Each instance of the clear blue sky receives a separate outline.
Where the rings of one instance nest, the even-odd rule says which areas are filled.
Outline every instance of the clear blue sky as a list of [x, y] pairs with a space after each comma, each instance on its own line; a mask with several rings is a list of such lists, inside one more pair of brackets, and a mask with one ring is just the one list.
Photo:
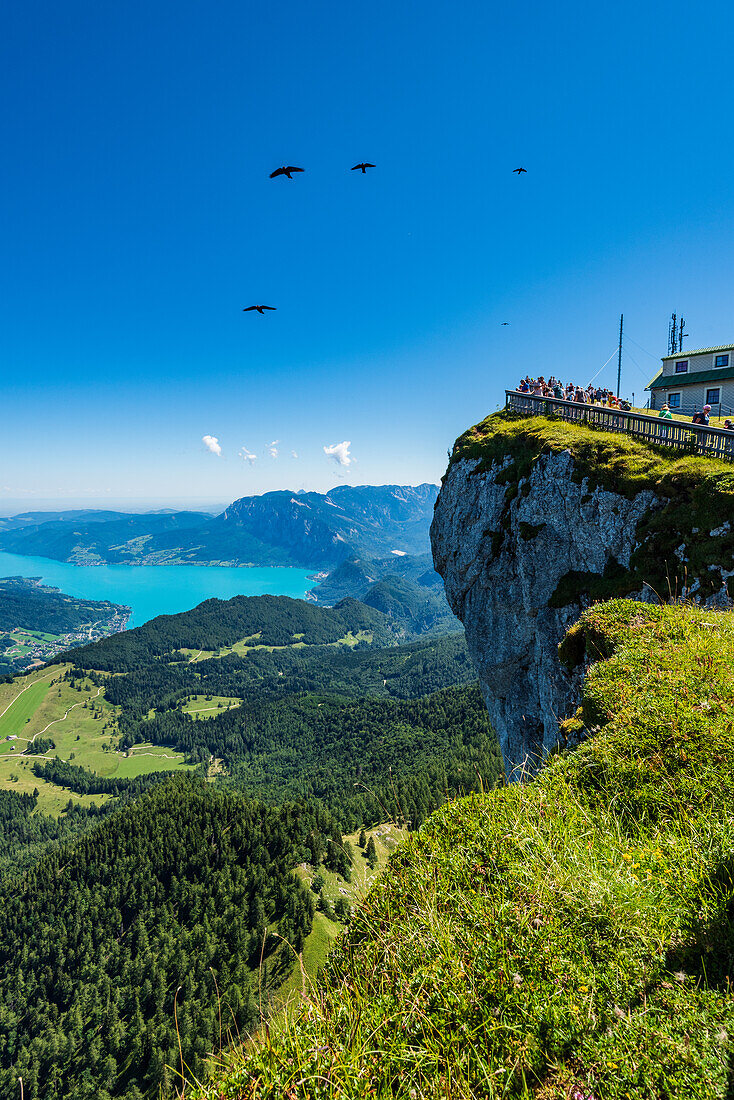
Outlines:
[[[622, 388], [640, 395], [656, 364], [665, 351], [667, 317], [673, 308], [686, 315], [690, 347], [733, 341], [734, 169], [730, 46], [734, 21], [730, 5], [621, 2], [614, 5], [376, 0], [367, 5], [324, 0], [254, 3], [148, 0], [114, 5], [93, 0], [25, 1], [7, 8], [0, 51], [4, 165], [0, 182], [4, 262], [0, 276], [2, 403], [0, 511], [31, 504], [220, 502], [277, 487], [325, 489], [340, 479], [368, 483], [437, 481], [454, 436], [502, 402], [504, 387], [529, 369], [587, 381], [614, 349], [621, 310], [631, 337]], [[267, 178], [283, 162], [307, 169], [292, 181]], [[274, 314], [241, 313], [242, 306], [260, 302], [278, 306]], [[366, 176], [348, 169], [365, 158], [378, 166]], [[208, 451], [202, 437], [216, 437], [221, 455]], [[346, 441], [352, 446], [328, 456], [323, 450]], [[600, 377], [612, 384], [615, 363]]]

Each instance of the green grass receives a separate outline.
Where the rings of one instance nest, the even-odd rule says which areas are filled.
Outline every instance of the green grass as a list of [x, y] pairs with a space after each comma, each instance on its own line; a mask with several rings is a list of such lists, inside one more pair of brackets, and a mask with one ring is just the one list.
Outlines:
[[50, 643], [59, 641], [62, 637], [62, 635], [53, 634], [27, 629], [21, 629], [13, 632], [14, 635], [19, 637], [24, 636], [43, 642], [48, 642]]
[[81, 692], [60, 678], [69, 666], [60, 665], [16, 678], [10, 685], [0, 685], [0, 713], [10, 706], [0, 722], [0, 737], [15, 732], [19, 740], [12, 742], [0, 741], [0, 788], [29, 793], [39, 788], [39, 811], [56, 815], [63, 811], [69, 800], [83, 804], [104, 802], [105, 796], [81, 796], [36, 777], [32, 773], [34, 736], [52, 740], [56, 747], [45, 754], [46, 758], [54, 756], [89, 769], [99, 775], [129, 778], [162, 770], [171, 771], [190, 767], [184, 763], [184, 755], [169, 748], [140, 743], [127, 753], [117, 752], [118, 736], [115, 708], [106, 701], [103, 692], [86, 680], [81, 682]]
[[192, 699], [187, 701], [180, 708], [182, 712], [196, 717], [200, 719], [211, 718], [229, 709], [240, 706], [242, 702], [241, 698], [197, 695]]
[[[183, 659], [194, 664], [214, 658], [222, 658], [235, 654], [243, 658], [251, 651], [262, 650], [269, 652], [286, 649], [300, 649], [305, 648], [310, 644], [302, 641], [303, 634], [294, 634], [292, 642], [288, 645], [278, 646], [260, 644], [257, 640], [262, 636], [258, 633], [236, 642], [231, 646], [223, 646], [219, 651], [207, 650], [182, 649], [178, 651]], [[334, 647], [345, 646], [352, 648], [362, 641], [371, 643], [374, 635], [371, 631], [361, 630], [355, 633], [350, 631], [344, 636], [336, 641], [327, 644]]]
[[553, 757], [533, 782], [458, 801], [439, 810], [393, 856], [298, 1014], [285, 1017], [282, 1032], [262, 1037], [209, 1088], [186, 1095], [219, 1100], [403, 1098], [407, 1100], [500, 1100], [507, 1097], [568, 1100], [577, 1094], [597, 1100], [724, 1100], [732, 1095], [734, 1007], [730, 987], [734, 957], [734, 619], [730, 612], [614, 601], [588, 610], [562, 646], [562, 658], [572, 666], [590, 660], [580, 710], [564, 731], [589, 736], [575, 751]]
[[[12, 734], [19, 736], [27, 736], [26, 729], [29, 719], [33, 718], [49, 689], [49, 677], [32, 681], [30, 685], [21, 685], [28, 688], [14, 693], [14, 697], [8, 707], [9, 700], [0, 692], [0, 737], [6, 737]], [[0, 752], [5, 751], [5, 744], [1, 744]], [[9, 691], [7, 695], [11, 697]]]

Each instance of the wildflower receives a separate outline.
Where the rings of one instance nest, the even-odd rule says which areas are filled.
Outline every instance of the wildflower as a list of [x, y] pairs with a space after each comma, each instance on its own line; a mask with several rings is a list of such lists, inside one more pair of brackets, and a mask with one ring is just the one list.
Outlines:
[[522, 976], [517, 973], [513, 974], [513, 983], [517, 988], [522, 984], [523, 980]]

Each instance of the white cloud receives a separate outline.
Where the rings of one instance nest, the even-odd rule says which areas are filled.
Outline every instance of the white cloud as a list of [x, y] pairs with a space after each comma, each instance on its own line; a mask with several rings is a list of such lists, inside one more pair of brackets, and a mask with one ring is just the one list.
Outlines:
[[278, 448], [270, 444], [269, 449], [269, 453], [272, 459], [278, 459], [279, 453]]
[[249, 451], [247, 447], [243, 445], [239, 453], [240, 457], [251, 465], [253, 465], [257, 458], [256, 454]]
[[210, 435], [203, 435], [202, 441], [208, 450], [212, 453], [221, 457], [222, 451], [218, 438]]
[[276, 439], [272, 441], [268, 444], [269, 449], [270, 448], [275, 447], [280, 443], [280, 439]]
[[323, 447], [324, 453], [333, 459], [335, 463], [343, 467], [349, 467], [354, 460], [350, 454], [351, 441], [343, 441], [343, 442]]
[[292, 458], [297, 459], [299, 458], [298, 453], [294, 450], [291, 451]]

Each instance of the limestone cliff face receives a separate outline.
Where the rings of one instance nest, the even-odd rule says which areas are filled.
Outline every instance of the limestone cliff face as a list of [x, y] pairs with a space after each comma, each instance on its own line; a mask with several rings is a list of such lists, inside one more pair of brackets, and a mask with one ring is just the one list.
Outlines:
[[640, 519], [660, 505], [652, 490], [643, 490], [631, 499], [604, 488], [592, 488], [580, 474], [569, 451], [540, 455], [527, 477], [508, 484], [502, 473], [512, 464], [509, 458], [480, 469], [481, 460], [467, 458], [452, 462], [437, 501], [431, 534], [435, 566], [444, 579], [446, 594], [453, 612], [464, 624], [469, 649], [477, 667], [483, 695], [500, 742], [508, 774], [526, 765], [533, 772], [544, 755], [558, 740], [558, 723], [577, 706], [580, 674], [568, 675], [559, 662], [557, 647], [569, 626], [578, 618], [584, 598], [558, 601], [559, 582], [571, 574], [598, 574], [628, 567]]

